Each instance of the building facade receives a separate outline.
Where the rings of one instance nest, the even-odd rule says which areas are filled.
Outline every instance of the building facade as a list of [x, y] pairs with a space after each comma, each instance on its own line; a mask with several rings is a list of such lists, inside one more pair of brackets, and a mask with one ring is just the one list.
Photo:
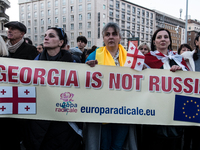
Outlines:
[[0, 0], [0, 34], [2, 37], [6, 37], [6, 31], [4, 27], [4, 24], [8, 22], [9, 20], [9, 16], [5, 13], [6, 9], [8, 9], [10, 6], [10, 2], [7, 0]]
[[85, 36], [88, 40], [87, 49], [94, 45], [99, 46], [103, 46], [103, 38], [101, 33], [104, 25], [109, 22], [115, 22], [119, 25], [122, 30], [122, 37], [121, 44], [126, 47], [128, 39], [133, 36], [135, 37], [139, 37], [140, 43], [145, 42], [150, 43], [150, 40], [155, 29], [155, 12], [149, 9], [129, 2], [124, 0], [103, 0], [99, 1], [95, 0], [18, 0], [19, 4], [19, 9], [20, 21], [27, 26], [27, 32], [26, 37], [29, 37], [33, 42], [36, 45], [40, 44], [44, 38], [44, 34], [48, 27], [62, 27], [68, 35], [71, 47], [76, 47], [76, 37], [80, 35]]
[[177, 18], [174, 17], [159, 11], [155, 10], [154, 10], [156, 14], [156, 29], [163, 28], [167, 29], [171, 33], [172, 43], [172, 48], [175, 52], [177, 50], [180, 45], [184, 43], [185, 39], [185, 21], [181, 19]]
[[191, 49], [195, 49], [194, 40], [194, 39], [196, 36], [199, 31], [200, 33], [200, 21], [196, 20], [189, 19], [188, 21], [188, 25], [187, 32], [188, 30], [187, 35], [187, 43], [193, 48]]

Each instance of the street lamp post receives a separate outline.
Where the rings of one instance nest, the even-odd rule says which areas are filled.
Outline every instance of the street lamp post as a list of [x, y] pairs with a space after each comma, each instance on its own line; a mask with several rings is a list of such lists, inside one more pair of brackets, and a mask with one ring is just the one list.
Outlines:
[[188, 0], [186, 0], [186, 15], [185, 28], [185, 43], [187, 43], [187, 31], [188, 17]]
[[175, 29], [175, 30], [177, 34], [177, 53], [178, 51], [178, 37], [179, 27], [178, 25]]

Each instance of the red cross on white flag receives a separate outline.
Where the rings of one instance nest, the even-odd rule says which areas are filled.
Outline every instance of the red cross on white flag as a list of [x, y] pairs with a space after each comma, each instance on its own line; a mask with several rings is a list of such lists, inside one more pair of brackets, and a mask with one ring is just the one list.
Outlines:
[[36, 114], [36, 98], [35, 87], [20, 87], [12, 86], [14, 87], [8, 86], [9, 87], [0, 86], [0, 114]]
[[138, 71], [141, 71], [143, 67], [145, 57], [136, 47], [132, 42], [130, 42], [127, 55], [126, 61], [124, 66], [128, 67], [132, 67], [130, 68], [134, 69]]

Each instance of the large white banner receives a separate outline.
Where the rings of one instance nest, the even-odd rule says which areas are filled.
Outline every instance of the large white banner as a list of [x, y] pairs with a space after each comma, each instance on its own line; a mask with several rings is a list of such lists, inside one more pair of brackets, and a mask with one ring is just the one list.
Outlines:
[[169, 70], [151, 69], [147, 69], [139, 72], [127, 67], [122, 67], [104, 66], [98, 65], [92, 68], [85, 64], [69, 63], [64, 62], [38, 61], [32, 61], [16, 59], [2, 58], [0, 60], [0, 117], [22, 118], [66, 121], [89, 122], [121, 123], [138, 124], [182, 125], [194, 125], [199, 126], [200, 118], [200, 94], [199, 81], [200, 73], [196, 72], [187, 72], [183, 71], [171, 72]]

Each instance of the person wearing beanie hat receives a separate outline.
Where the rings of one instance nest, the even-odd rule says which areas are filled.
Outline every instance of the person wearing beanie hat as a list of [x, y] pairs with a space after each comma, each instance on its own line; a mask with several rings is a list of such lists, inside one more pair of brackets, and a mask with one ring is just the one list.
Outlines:
[[29, 45], [24, 41], [24, 38], [23, 38], [26, 33], [27, 30], [25, 25], [20, 22], [16, 21], [12, 21], [5, 24], [4, 27], [8, 28], [7, 34], [8, 40], [9, 38], [7, 45], [9, 53], [9, 55], [11, 58], [15, 58], [24, 59], [32, 60], [37, 56], [37, 52], [36, 47]]

